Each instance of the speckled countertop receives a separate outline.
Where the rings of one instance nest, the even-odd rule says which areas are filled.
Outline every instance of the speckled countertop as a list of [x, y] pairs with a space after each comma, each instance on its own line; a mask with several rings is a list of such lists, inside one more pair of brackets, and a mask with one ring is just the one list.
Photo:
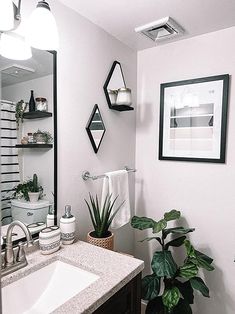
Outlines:
[[94, 282], [89, 286], [55, 310], [52, 312], [57, 314], [66, 313], [75, 313], [77, 314], [82, 313], [86, 314], [91, 313], [104, 303], [127, 283], [143, 270], [144, 266], [143, 261], [133, 258], [129, 256], [100, 248], [81, 241], [79, 241], [71, 245], [62, 246], [60, 250], [51, 255], [42, 255], [39, 250], [29, 254], [27, 254], [28, 266], [9, 275], [3, 278], [2, 279], [2, 287], [3, 287], [57, 260], [63, 261], [98, 275], [99, 279]]

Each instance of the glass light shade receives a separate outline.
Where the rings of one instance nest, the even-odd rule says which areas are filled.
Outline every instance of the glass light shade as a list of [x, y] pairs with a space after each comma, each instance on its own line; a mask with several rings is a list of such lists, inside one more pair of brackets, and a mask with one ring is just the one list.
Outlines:
[[24, 38], [20, 35], [15, 33], [9, 33], [11, 32], [7, 33], [3, 33], [1, 36], [0, 45], [0, 54], [4, 57], [9, 59], [18, 60], [26, 60], [32, 57], [32, 52], [30, 47], [26, 42]]
[[116, 103], [118, 105], [122, 105], [131, 106], [132, 102], [131, 97], [131, 89], [124, 87], [119, 89], [118, 88], [118, 93]]
[[14, 27], [14, 13], [13, 2], [10, 0], [0, 0], [0, 31], [8, 31], [13, 29]]
[[58, 33], [55, 19], [51, 12], [48, 4], [43, 1], [39, 1], [36, 9], [32, 13], [29, 19], [28, 23], [28, 27], [26, 32], [26, 36], [27, 40], [32, 47], [43, 50], [56, 50], [58, 47]]

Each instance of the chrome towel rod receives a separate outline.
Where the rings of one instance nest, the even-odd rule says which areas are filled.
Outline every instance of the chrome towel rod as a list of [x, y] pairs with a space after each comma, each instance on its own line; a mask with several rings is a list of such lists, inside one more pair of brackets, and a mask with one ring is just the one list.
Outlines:
[[[89, 171], [85, 171], [84, 173], [83, 171], [82, 178], [85, 181], [89, 180], [87, 179], [95, 180], [106, 177], [106, 175], [105, 174], [94, 176], [91, 175]], [[128, 172], [135, 172], [138, 170], [130, 168], [126, 166], [126, 167], [123, 168]]]

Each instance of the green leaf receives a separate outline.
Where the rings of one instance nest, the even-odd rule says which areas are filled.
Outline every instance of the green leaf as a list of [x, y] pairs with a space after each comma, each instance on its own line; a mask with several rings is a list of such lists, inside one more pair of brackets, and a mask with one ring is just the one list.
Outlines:
[[191, 314], [193, 313], [191, 308], [189, 304], [188, 305], [187, 301], [181, 298], [175, 308], [173, 309], [172, 314]]
[[198, 266], [199, 267], [203, 268], [209, 271], [213, 271], [214, 269], [214, 268], [211, 264], [213, 260], [214, 259], [212, 259], [204, 254], [196, 250], [195, 251], [195, 257], [190, 257], [189, 256], [188, 261]]
[[185, 279], [189, 279], [196, 276], [198, 272], [198, 267], [194, 264], [189, 262], [185, 262], [187, 263], [185, 264], [181, 267], [180, 266], [179, 276], [185, 278]]
[[157, 221], [152, 220], [151, 218], [143, 217], [134, 216], [131, 220], [131, 225], [132, 227], [137, 229], [142, 230], [150, 228], [153, 228], [156, 222]]
[[164, 215], [164, 219], [167, 221], [175, 220], [180, 218], [181, 214], [181, 212], [174, 209], [169, 212], [166, 212]]
[[162, 301], [162, 297], [160, 297], [162, 296], [158, 297], [148, 302], [146, 309], [145, 314], [165, 314], [164, 306]]
[[196, 258], [196, 256], [194, 248], [190, 242], [189, 240], [185, 240], [184, 242], [187, 254], [187, 256], [191, 258], [192, 256], [192, 258]]
[[192, 228], [186, 229], [182, 227], [173, 227], [175, 228], [171, 228], [165, 229], [163, 230], [163, 234], [164, 238], [166, 238], [168, 234], [172, 233], [173, 234], [186, 234], [190, 232], [192, 232], [196, 229]]
[[170, 312], [178, 303], [180, 298], [180, 292], [178, 288], [177, 287], [173, 287], [173, 288], [165, 290], [163, 295], [162, 298], [163, 303], [167, 308]]
[[166, 228], [167, 224], [167, 221], [164, 219], [161, 220], [155, 223], [153, 229], [153, 233], [157, 233], [161, 231], [165, 228]]
[[186, 236], [183, 236], [172, 240], [166, 244], [165, 245], [165, 249], [167, 249], [170, 247], [168, 246], [179, 247], [184, 243], [184, 241], [186, 238]]
[[162, 245], [161, 239], [158, 237], [148, 237], [144, 239], [139, 241], [139, 242], [150, 241], [154, 239], [156, 240]]
[[208, 287], [207, 287], [202, 279], [198, 277], [194, 277], [190, 279], [190, 283], [193, 289], [195, 289], [201, 292], [201, 294], [205, 297], [209, 297], [207, 298], [211, 297], [209, 295], [209, 291]]
[[193, 304], [194, 302], [194, 292], [189, 280], [185, 282], [181, 282], [178, 280], [176, 280], [175, 283], [178, 288], [179, 288], [180, 292], [183, 297], [187, 302], [189, 304]]
[[141, 282], [141, 291], [142, 299], [147, 300], [151, 300], [157, 297], [160, 291], [160, 279], [154, 274], [152, 274], [144, 277]]
[[213, 259], [203, 253], [199, 251], [195, 250], [196, 256], [199, 257], [204, 260], [209, 264], [211, 264], [213, 261]]
[[177, 266], [174, 260], [170, 251], [161, 251], [159, 252], [155, 252], [152, 259], [151, 266], [154, 273], [159, 277], [165, 277], [170, 278], [174, 276], [177, 270]]
[[202, 253], [196, 250], [195, 249], [195, 253], [198, 264], [198, 266], [203, 268], [209, 271], [213, 271], [214, 269], [214, 268], [211, 264], [213, 261], [213, 259]]

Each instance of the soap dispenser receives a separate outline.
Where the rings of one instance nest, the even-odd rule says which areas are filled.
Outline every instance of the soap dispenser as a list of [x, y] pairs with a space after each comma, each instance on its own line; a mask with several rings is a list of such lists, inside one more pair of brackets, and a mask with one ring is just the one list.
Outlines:
[[61, 238], [63, 244], [68, 245], [66, 244], [71, 244], [74, 242], [75, 236], [75, 218], [71, 213], [71, 207], [70, 205], [66, 205], [65, 208], [65, 213], [60, 219]]

